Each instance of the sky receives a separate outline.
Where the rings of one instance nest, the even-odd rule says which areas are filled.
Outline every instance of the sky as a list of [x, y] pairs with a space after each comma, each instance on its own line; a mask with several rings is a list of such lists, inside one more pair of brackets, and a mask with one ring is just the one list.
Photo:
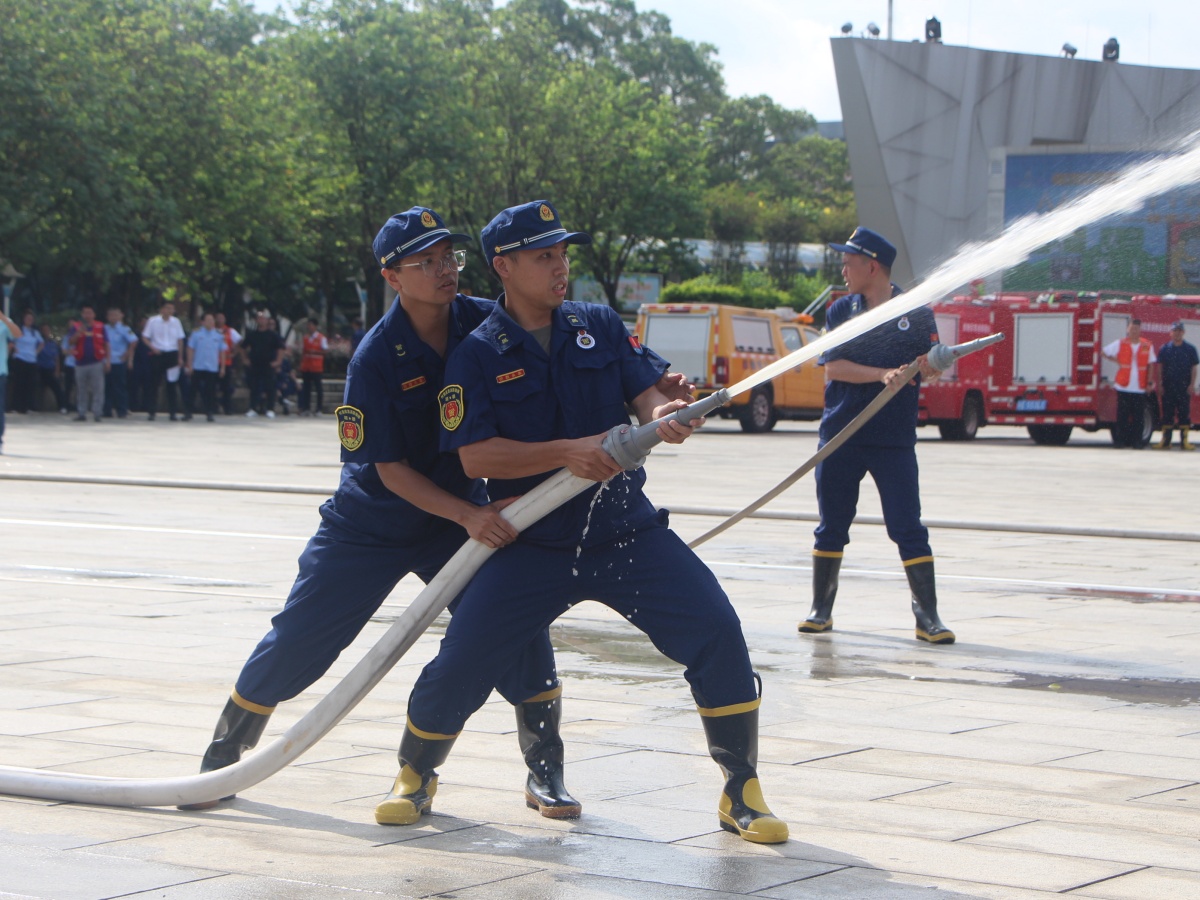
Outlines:
[[[677, 36], [715, 46], [730, 96], [766, 94], [786, 108], [807, 110], [820, 121], [842, 120], [829, 40], [840, 35], [841, 26], [850, 22], [853, 36], [867, 36], [867, 26], [874, 21], [886, 40], [889, 0], [636, 0], [638, 10], [656, 10], [667, 15]], [[919, 0], [893, 0], [893, 40], [923, 39], [925, 19], [935, 15], [941, 22], [944, 44], [1054, 56], [1060, 55], [1064, 42], [1078, 47], [1077, 60], [1099, 60], [1104, 42], [1111, 37], [1119, 39], [1121, 64], [1200, 69], [1197, 0]], [[251, 0], [260, 10], [270, 11], [291, 0]], [[508, 0], [492, 0], [497, 7]]]
[[[734, 96], [766, 94], [784, 107], [806, 109], [820, 121], [842, 120], [829, 42], [846, 22], [853, 24], [852, 36], [866, 36], [868, 23], [875, 22], [887, 39], [888, 0], [636, 0], [639, 10], [654, 9], [669, 16], [676, 36], [717, 46], [728, 93]], [[1065, 42], [1078, 48], [1077, 60], [1099, 60], [1104, 42], [1111, 37], [1119, 39], [1121, 64], [1200, 68], [1196, 29], [1200, 22], [1195, 0], [923, 0], [893, 0], [893, 40], [923, 39], [925, 19], [935, 15], [942, 23], [943, 43], [989, 49], [1057, 56]]]

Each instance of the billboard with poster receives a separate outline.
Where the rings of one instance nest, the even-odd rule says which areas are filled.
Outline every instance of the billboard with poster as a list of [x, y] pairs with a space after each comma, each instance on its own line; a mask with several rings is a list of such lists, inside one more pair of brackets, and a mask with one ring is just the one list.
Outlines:
[[[1154, 294], [1177, 293], [1200, 294], [1200, 185], [1151, 198], [1136, 211], [1103, 219], [1036, 250], [1027, 260], [1003, 274], [1003, 288], [1014, 291], [1073, 290], [1107, 290]], [[1006, 227], [1021, 217], [1050, 210], [1107, 181], [1128, 165], [1162, 154], [1151, 153], [1035, 148], [1009, 151], [1005, 158], [1004, 185], [1004, 223]]]

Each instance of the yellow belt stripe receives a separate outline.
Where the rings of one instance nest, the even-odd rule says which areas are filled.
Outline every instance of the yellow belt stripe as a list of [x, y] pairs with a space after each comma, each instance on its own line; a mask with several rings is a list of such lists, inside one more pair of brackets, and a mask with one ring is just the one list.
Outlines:
[[245, 699], [234, 689], [231, 694], [231, 698], [236, 705], [248, 711], [261, 715], [271, 715], [276, 707], [270, 707], [259, 705]]
[[909, 566], [927, 562], [933, 562], [935, 558], [931, 555], [929, 556], [925, 556], [903, 561], [903, 566], [907, 567]]
[[457, 738], [461, 732], [450, 735], [428, 732], [422, 730], [416, 727], [410, 720], [407, 724], [408, 729], [416, 736], [426, 740], [452, 740]]
[[831, 551], [813, 550], [811, 554], [815, 557], [832, 558], [841, 558], [845, 555], [843, 551]]
[[759, 708], [761, 700], [757, 698], [753, 700], [738, 704], [715, 708], [698, 708], [699, 714], [703, 717], [721, 717], [742, 714]]
[[562, 693], [562, 685], [559, 686], [526, 699], [522, 703], [546, 702], [560, 697]]

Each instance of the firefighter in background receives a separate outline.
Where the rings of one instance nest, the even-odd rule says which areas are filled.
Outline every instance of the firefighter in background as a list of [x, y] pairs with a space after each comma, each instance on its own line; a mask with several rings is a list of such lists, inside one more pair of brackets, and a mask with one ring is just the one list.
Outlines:
[[[306, 330], [302, 340], [302, 354], [300, 366], [302, 381], [299, 404], [301, 415], [318, 414], [323, 413], [323, 375], [328, 342], [326, 338], [318, 329], [318, 324], [315, 318], [308, 318], [306, 325]], [[314, 408], [310, 411], [310, 398], [314, 390], [316, 396]]]
[[1141, 337], [1141, 321], [1133, 317], [1128, 324], [1126, 337], [1110, 343], [1102, 349], [1103, 357], [1119, 364], [1115, 380], [1117, 394], [1117, 421], [1113, 432], [1115, 446], [1142, 450], [1148, 442], [1144, 427], [1146, 392], [1154, 390], [1154, 384], [1149, 381], [1149, 367], [1157, 361], [1153, 345], [1146, 339]]
[[1174, 427], [1178, 427], [1181, 434], [1181, 447], [1185, 450], [1194, 450], [1189, 438], [1191, 396], [1198, 390], [1196, 381], [1200, 360], [1195, 346], [1184, 340], [1185, 327], [1183, 321], [1176, 321], [1171, 325], [1170, 340], [1162, 345], [1158, 352], [1158, 359], [1161, 369], [1162, 401], [1162, 414], [1161, 419], [1163, 434], [1157, 449], [1170, 449]]
[[[826, 352], [821, 359], [826, 374], [825, 405], [819, 432], [820, 445], [828, 443], [884, 389], [898, 394], [815, 471], [820, 519], [813, 552], [813, 604], [808, 618], [797, 626], [800, 633], [819, 633], [832, 629], [832, 612], [844, 550], [856, 512], [861, 480], [870, 472], [878, 490], [888, 535], [897, 545], [909, 585], [917, 639], [936, 644], [953, 644], [955, 635], [938, 617], [933, 557], [926, 527], [921, 523], [918, 471], [915, 449], [920, 377], [905, 385], [898, 377], [912, 360], [924, 357], [938, 338], [934, 316], [927, 307], [920, 307], [885, 323]], [[842, 276], [851, 293], [835, 301], [827, 311], [826, 326], [830, 331], [862, 313], [886, 303], [901, 290], [889, 280], [897, 249], [878, 233], [859, 226], [845, 244], [828, 245], [843, 254]], [[937, 378], [940, 372], [923, 361], [919, 374], [930, 381]]]

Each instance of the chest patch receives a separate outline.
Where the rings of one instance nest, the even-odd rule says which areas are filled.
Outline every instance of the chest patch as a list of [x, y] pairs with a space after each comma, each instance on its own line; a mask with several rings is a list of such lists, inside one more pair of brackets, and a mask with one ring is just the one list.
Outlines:
[[500, 384], [519, 379], [525, 376], [526, 371], [522, 368], [507, 373], [501, 374], [496, 376], [496, 382]]
[[595, 338], [584, 330], [580, 330], [577, 335], [576, 342], [579, 347], [583, 349], [590, 349], [594, 347], [596, 343]]
[[411, 390], [421, 386], [427, 383], [425, 376], [418, 376], [418, 377], [402, 382], [401, 387], [403, 391]]
[[440, 421], [443, 427], [448, 431], [453, 431], [457, 429], [463, 420], [465, 412], [464, 405], [463, 390], [461, 386], [452, 384], [445, 387], [438, 393]]
[[345, 449], [352, 452], [360, 448], [364, 438], [364, 415], [359, 409], [348, 405], [338, 406], [335, 411], [340, 442]]
[[910, 323], [906, 315], [899, 319], [897, 326], [899, 330], [903, 331], [907, 331], [910, 327]]

